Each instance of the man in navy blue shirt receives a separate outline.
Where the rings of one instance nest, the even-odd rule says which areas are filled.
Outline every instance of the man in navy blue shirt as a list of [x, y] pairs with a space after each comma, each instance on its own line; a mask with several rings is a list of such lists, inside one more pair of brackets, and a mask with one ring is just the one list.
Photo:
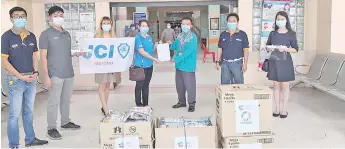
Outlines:
[[249, 44], [247, 34], [243, 31], [238, 29], [238, 25], [239, 17], [236, 13], [232, 13], [227, 16], [228, 25], [228, 30], [221, 33], [219, 40], [218, 47], [218, 58], [216, 62], [216, 67], [218, 70], [221, 66], [221, 84], [244, 84], [244, 78], [243, 74], [247, 69], [249, 51]]
[[27, 13], [22, 7], [14, 7], [9, 12], [10, 18], [13, 24], [12, 28], [4, 33], [1, 37], [1, 51], [2, 63], [8, 74], [6, 83], [8, 90], [8, 95], [10, 104], [10, 108], [7, 129], [9, 144], [10, 148], [19, 148], [19, 129], [18, 118], [22, 112], [23, 125], [25, 133], [25, 146], [34, 146], [46, 144], [48, 143], [48, 141], [36, 139], [33, 124], [33, 110], [36, 92], [36, 79], [39, 74], [38, 69], [38, 58], [37, 54], [38, 50], [37, 45], [36, 38], [34, 34], [25, 29], [25, 26], [27, 22]]

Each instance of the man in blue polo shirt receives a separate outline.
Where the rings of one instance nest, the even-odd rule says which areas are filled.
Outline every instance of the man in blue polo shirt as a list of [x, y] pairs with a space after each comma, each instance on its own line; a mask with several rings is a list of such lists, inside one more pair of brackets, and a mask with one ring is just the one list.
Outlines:
[[216, 67], [218, 70], [221, 66], [221, 84], [244, 84], [244, 78], [243, 73], [247, 71], [248, 58], [249, 54], [249, 44], [247, 34], [243, 31], [238, 29], [238, 25], [239, 17], [236, 13], [232, 13], [227, 16], [228, 26], [228, 30], [221, 33], [219, 40], [218, 47], [218, 58], [216, 62]]
[[1, 37], [1, 51], [2, 63], [4, 67], [8, 72], [7, 80], [6, 84], [8, 89], [8, 95], [10, 104], [10, 108], [7, 129], [9, 144], [10, 148], [19, 148], [19, 129], [18, 118], [22, 112], [23, 125], [25, 133], [25, 146], [34, 146], [47, 144], [48, 141], [36, 139], [33, 124], [33, 110], [36, 92], [36, 81], [38, 74], [38, 58], [37, 53], [38, 49], [35, 35], [24, 28], [27, 22], [27, 13], [22, 7], [14, 7], [9, 12], [10, 18], [13, 24], [12, 28], [4, 33]]

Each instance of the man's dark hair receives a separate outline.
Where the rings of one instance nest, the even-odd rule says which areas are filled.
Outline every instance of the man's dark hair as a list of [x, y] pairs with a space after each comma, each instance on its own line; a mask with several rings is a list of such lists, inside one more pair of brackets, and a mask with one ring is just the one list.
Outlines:
[[57, 6], [54, 6], [50, 8], [48, 12], [49, 17], [50, 15], [55, 13], [56, 12], [60, 12], [64, 13], [64, 11], [61, 7]]
[[186, 20], [192, 21], [191, 22], [192, 25], [193, 23], [192, 19], [188, 17], [185, 17], [181, 19], [181, 21]]
[[12, 7], [14, 8], [10, 9], [9, 13], [11, 19], [13, 14], [13, 13], [17, 11], [23, 11], [27, 17], [27, 13], [25, 9], [21, 7]]
[[229, 21], [229, 18], [232, 17], [236, 17], [237, 21], [239, 21], [239, 17], [238, 14], [234, 13], [230, 13], [227, 17], [227, 21]]
[[145, 22], [145, 24], [146, 22], [149, 28], [150, 24], [149, 24], [148, 20], [144, 19], [142, 20], [140, 20], [138, 24], [140, 27], [141, 25], [141, 24]]

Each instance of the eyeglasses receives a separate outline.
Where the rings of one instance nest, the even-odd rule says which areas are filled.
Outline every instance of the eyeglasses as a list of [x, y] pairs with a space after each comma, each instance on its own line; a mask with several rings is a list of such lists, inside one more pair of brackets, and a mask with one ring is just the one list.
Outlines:
[[28, 17], [24, 15], [21, 16], [17, 15], [13, 15], [12, 18], [17, 19], [26, 19]]

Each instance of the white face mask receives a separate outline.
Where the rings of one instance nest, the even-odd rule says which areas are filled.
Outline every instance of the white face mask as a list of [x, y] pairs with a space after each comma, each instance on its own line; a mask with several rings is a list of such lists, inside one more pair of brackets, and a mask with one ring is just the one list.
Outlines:
[[171, 27], [172, 26], [168, 25], [167, 28], [170, 29]]
[[56, 26], [61, 27], [64, 23], [64, 18], [62, 17], [57, 17], [53, 18], [53, 19], [52, 23]]

